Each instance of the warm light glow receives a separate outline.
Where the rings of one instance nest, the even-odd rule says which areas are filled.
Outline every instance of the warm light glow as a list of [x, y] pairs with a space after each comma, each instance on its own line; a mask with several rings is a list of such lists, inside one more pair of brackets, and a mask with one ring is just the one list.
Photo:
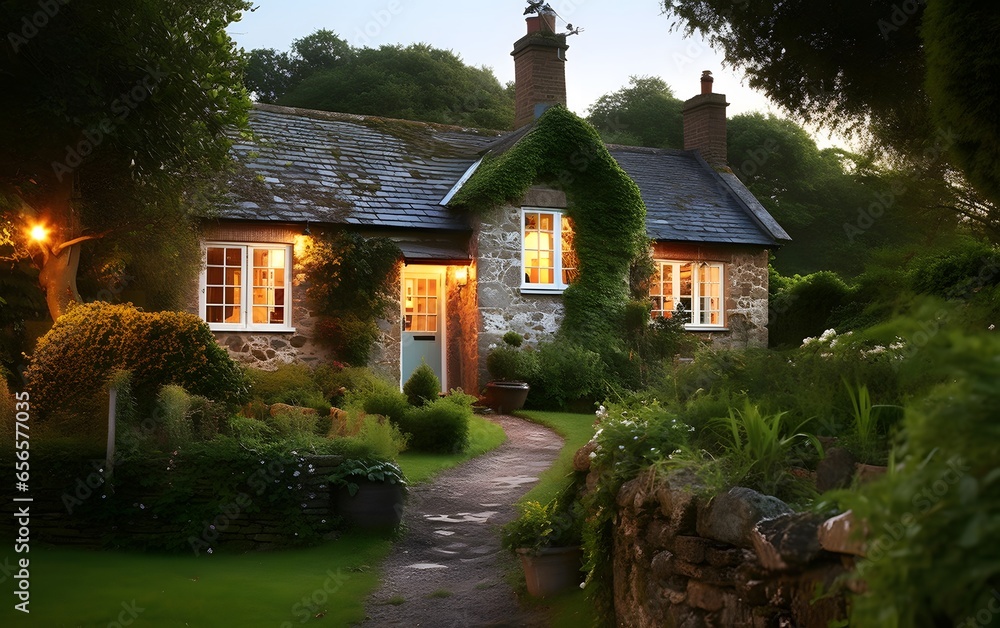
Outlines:
[[466, 286], [468, 282], [468, 268], [463, 266], [456, 268], [454, 277], [456, 282], [459, 286]]
[[48, 231], [43, 225], [37, 225], [32, 227], [30, 231], [30, 237], [36, 241], [41, 242], [47, 239]]

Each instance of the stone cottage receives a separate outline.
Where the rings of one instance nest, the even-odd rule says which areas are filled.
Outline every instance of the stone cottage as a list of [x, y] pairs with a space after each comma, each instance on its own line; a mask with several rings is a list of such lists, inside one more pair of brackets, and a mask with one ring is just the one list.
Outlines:
[[[565, 215], [567, 195], [555, 185], [531, 187], [519, 201], [476, 216], [449, 205], [486, 159], [509, 149], [533, 132], [538, 117], [549, 107], [565, 103], [566, 35], [556, 33], [555, 15], [544, 13], [527, 19], [528, 33], [515, 43], [513, 53], [516, 71], [516, 131], [503, 133], [373, 117], [257, 105], [250, 116], [255, 139], [238, 143], [234, 149], [251, 182], [237, 188], [236, 202], [203, 227], [203, 269], [193, 310], [199, 313], [235, 358], [267, 369], [291, 360], [314, 363], [326, 358], [294, 264], [306, 240], [322, 230], [343, 229], [393, 238], [403, 253], [398, 310], [380, 325], [382, 334], [370, 365], [402, 383], [423, 359], [436, 370], [445, 389], [479, 390], [486, 348], [512, 329], [535, 341], [557, 331], [563, 314], [562, 293], [576, 276], [572, 221]], [[670, 316], [680, 307], [690, 316], [689, 331], [724, 346], [766, 346], [768, 252], [790, 238], [726, 166], [726, 98], [712, 91], [712, 77], [706, 71], [701, 78], [701, 92], [684, 105], [684, 150], [608, 146], [611, 155], [638, 187], [646, 207], [646, 232], [654, 242], [655, 272], [650, 291], [655, 316]]]

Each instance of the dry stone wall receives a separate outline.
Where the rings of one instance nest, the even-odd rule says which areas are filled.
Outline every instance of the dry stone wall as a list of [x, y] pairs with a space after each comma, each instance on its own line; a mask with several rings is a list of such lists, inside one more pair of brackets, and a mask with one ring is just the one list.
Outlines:
[[676, 473], [663, 480], [650, 471], [623, 485], [619, 493], [613, 555], [615, 608], [618, 626], [732, 627], [821, 626], [847, 618], [847, 602], [841, 581], [853, 568], [855, 556], [837, 543], [848, 538], [841, 517], [828, 522], [808, 513], [795, 513], [781, 501], [741, 487], [711, 498], [698, 496], [699, 482], [689, 473]]

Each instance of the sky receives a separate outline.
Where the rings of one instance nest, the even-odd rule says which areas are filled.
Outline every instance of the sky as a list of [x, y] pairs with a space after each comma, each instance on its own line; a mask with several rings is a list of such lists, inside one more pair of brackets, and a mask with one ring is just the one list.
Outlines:
[[[514, 64], [510, 54], [514, 42], [526, 33], [523, 0], [509, 0], [450, 2], [443, 0], [354, 0], [346, 3], [315, 0], [257, 0], [257, 10], [244, 15], [243, 20], [230, 26], [229, 31], [236, 43], [246, 49], [265, 48], [288, 50], [292, 41], [322, 28], [332, 30], [355, 47], [422, 43], [456, 52], [467, 65], [490, 67], [502, 84], [514, 79]], [[628, 85], [630, 75], [662, 77], [673, 89], [676, 97], [684, 100], [699, 93], [701, 70], [711, 70], [715, 78], [714, 91], [727, 95], [730, 116], [755, 110], [782, 116], [782, 111], [759, 92], [750, 89], [739, 70], [723, 67], [722, 56], [697, 35], [687, 36], [682, 30], [672, 29], [672, 19], [662, 14], [659, 0], [552, 0], [548, 1], [562, 19], [556, 23], [563, 30], [568, 22], [584, 30], [578, 35], [570, 36], [567, 57], [567, 95], [569, 108], [582, 116], [599, 97]], [[821, 147], [837, 143], [822, 132], [814, 135]]]

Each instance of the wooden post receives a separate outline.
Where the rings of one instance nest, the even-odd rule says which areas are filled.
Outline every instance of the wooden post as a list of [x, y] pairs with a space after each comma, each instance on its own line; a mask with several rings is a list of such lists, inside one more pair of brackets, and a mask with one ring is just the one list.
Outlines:
[[109, 390], [109, 406], [106, 459], [105, 474], [106, 479], [110, 478], [113, 472], [114, 466], [116, 435], [117, 387], [112, 385]]

